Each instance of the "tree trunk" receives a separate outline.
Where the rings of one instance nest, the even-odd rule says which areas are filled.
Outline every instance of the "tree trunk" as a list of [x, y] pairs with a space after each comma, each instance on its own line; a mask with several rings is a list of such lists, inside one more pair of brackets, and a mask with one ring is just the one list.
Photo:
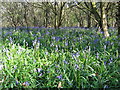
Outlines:
[[106, 12], [104, 11], [106, 11], [105, 8], [107, 7], [106, 4], [107, 3], [100, 2], [100, 13], [102, 14], [99, 14], [97, 10], [96, 5], [96, 4], [92, 2], [90, 3], [91, 7], [91, 10], [90, 11], [94, 16], [99, 25], [100, 28], [101, 29], [97, 31], [100, 32], [100, 30], [103, 31], [105, 37], [109, 37], [108, 29], [107, 24]]
[[48, 25], [48, 10], [46, 6], [45, 15], [45, 26], [47, 29]]
[[54, 28], [57, 29], [57, 2], [55, 2], [54, 5], [54, 10], [55, 8], [54, 15], [55, 15], [54, 20]]
[[48, 25], [48, 17], [49, 11], [48, 6], [48, 2], [46, 2], [45, 7], [44, 14], [45, 12], [45, 26], [47, 29]]
[[91, 14], [92, 13], [88, 12], [87, 19], [87, 27], [90, 28], [91, 26]]
[[28, 12], [27, 5], [24, 3], [22, 3], [24, 8], [24, 18], [26, 25], [28, 33], [29, 33], [28, 27], [28, 23], [27, 12]]
[[[105, 10], [105, 6], [103, 6], [103, 2], [101, 2], [102, 6], [101, 10], [102, 8], [101, 17], [102, 21], [101, 19], [102, 23], [102, 28], [104, 32], [104, 36], [107, 37], [109, 37], [108, 28], [107, 23], [107, 19]], [[104, 4], [106, 4], [105, 2]]]

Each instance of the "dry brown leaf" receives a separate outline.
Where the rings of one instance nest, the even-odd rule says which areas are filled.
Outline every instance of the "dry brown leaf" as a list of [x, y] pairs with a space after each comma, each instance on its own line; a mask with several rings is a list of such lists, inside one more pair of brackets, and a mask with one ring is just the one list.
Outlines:
[[58, 88], [61, 88], [62, 87], [62, 83], [60, 81], [58, 84]]

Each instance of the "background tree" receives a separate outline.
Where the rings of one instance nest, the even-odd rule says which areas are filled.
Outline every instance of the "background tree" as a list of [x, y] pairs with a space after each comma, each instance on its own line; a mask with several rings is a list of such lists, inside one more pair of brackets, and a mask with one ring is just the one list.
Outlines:
[[119, 55], [118, 56], [118, 60], [120, 57], [120, 0], [117, 4], [117, 13], [116, 17], [117, 21], [118, 33], [118, 51]]
[[116, 10], [115, 7], [116, 7], [115, 3], [105, 2], [40, 2], [36, 3], [22, 2], [3, 2], [2, 5], [3, 8], [4, 6], [3, 15], [3, 22], [5, 27], [16, 27], [20, 26], [33, 27], [52, 27], [56, 28], [65, 27], [71, 27], [75, 26], [80, 27], [100, 27], [100, 30], [104, 32], [104, 36], [107, 37], [109, 36], [108, 29], [108, 27], [115, 27], [115, 23], [116, 19], [115, 14]]
[[98, 24], [100, 28], [100, 30], [104, 32], [104, 36], [107, 37], [109, 37], [109, 34], [107, 28], [107, 22], [106, 11], [105, 11], [107, 7], [106, 7], [108, 3], [104, 2], [105, 3], [101, 2], [100, 3], [92, 2], [84, 2], [84, 6], [82, 3], [77, 3], [77, 7], [80, 8], [80, 6], [81, 6], [88, 10], [89, 11], [87, 11], [89, 16], [90, 16], [89, 13], [90, 11], [91, 15], [92, 13], [94, 17]]
[[62, 25], [63, 15], [64, 14], [63, 11], [64, 7], [66, 2], [53, 2], [55, 3], [51, 3], [50, 2], [52, 11], [54, 14], [54, 27], [55, 29], [60, 27]]

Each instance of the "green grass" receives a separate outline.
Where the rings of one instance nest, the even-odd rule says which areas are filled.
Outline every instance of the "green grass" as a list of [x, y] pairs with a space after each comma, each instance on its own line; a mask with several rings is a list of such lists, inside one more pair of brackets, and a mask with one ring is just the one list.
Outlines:
[[118, 57], [118, 53], [117, 44], [118, 43], [116, 34], [115, 30], [109, 30], [109, 31], [111, 35], [109, 38], [105, 38], [100, 34], [96, 34], [95, 30], [75, 29], [65, 29], [59, 30], [49, 29], [51, 30], [44, 29], [36, 30], [32, 29], [30, 33], [23, 31], [12, 31], [12, 34], [5, 32], [4, 39], [3, 37], [3, 42], [1, 42], [2, 47], [0, 52], [2, 52], [2, 57], [0, 57], [2, 61], [1, 65], [3, 65], [2, 70], [0, 70], [2, 74], [2, 78], [3, 82], [1, 82], [1, 87], [7, 88], [11, 88], [15, 87], [19, 88], [23, 87], [24, 88], [39, 88], [58, 87], [58, 85], [61, 81], [61, 86], [64, 88], [72, 88], [70, 87], [77, 88], [109, 88], [120, 87], [120, 83], [119, 85], [120, 79], [120, 60], [116, 57]]

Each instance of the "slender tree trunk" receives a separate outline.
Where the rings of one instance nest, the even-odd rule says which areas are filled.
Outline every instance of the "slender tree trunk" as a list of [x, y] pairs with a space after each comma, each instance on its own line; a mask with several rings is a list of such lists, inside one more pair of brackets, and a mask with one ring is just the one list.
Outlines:
[[58, 21], [58, 27], [57, 25], [58, 29], [62, 24], [63, 16], [63, 9], [65, 5], [65, 2], [61, 2], [60, 5], [60, 9]]
[[54, 18], [54, 28], [57, 29], [57, 2], [55, 2], [54, 5], [55, 10], [54, 13], [55, 17]]
[[35, 28], [37, 25], [37, 20], [36, 22], [35, 11], [33, 7], [32, 10], [31, 9], [33, 16], [32, 14], [33, 20], [32, 26], [33, 25]]
[[[107, 19], [105, 10], [105, 6], [102, 6], [102, 27], [104, 32], [104, 36], [107, 37], [109, 37], [108, 28], [107, 23]], [[102, 2], [102, 4], [103, 4], [103, 3]]]
[[26, 25], [28, 33], [29, 33], [28, 27], [28, 23], [27, 14], [27, 4], [26, 6], [23, 2], [24, 10], [24, 18]]
[[46, 29], [48, 27], [47, 23], [48, 25], [48, 11], [46, 6], [45, 15], [45, 25]]
[[62, 13], [63, 9], [62, 2], [61, 3], [61, 7], [60, 8], [58, 21], [58, 27], [57, 25], [58, 29], [61, 25], [62, 23]]
[[57, 29], [57, 15], [55, 14], [54, 26], [55, 29]]
[[45, 7], [44, 14], [45, 12], [45, 26], [47, 29], [48, 25], [48, 16], [49, 12], [48, 7], [48, 2], [46, 2]]
[[87, 27], [90, 28], [91, 26], [91, 14], [88, 10], [87, 20], [88, 18], [87, 23]]

